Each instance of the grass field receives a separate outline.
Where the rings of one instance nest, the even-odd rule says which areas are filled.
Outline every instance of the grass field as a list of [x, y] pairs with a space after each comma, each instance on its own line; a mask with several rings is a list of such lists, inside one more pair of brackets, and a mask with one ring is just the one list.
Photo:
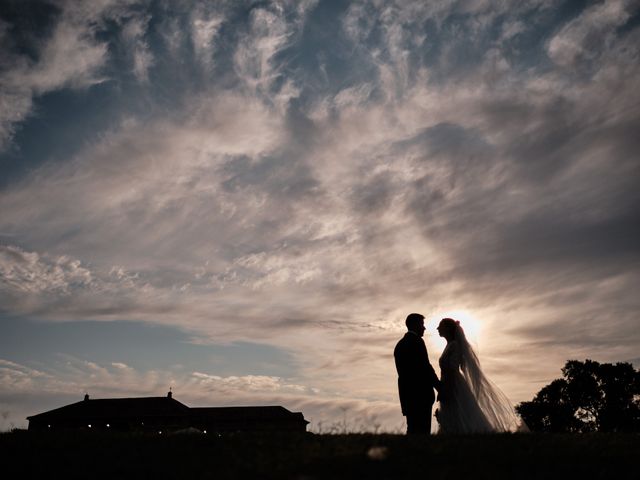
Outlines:
[[95, 478], [202, 479], [252, 478], [323, 479], [348, 478], [367, 479], [371, 478], [468, 479], [544, 479], [553, 478], [576, 479], [640, 479], [640, 435], [626, 434], [551, 435], [535, 434], [413, 438], [400, 435], [351, 434], [347, 435], [273, 435], [239, 434], [221, 436], [213, 435], [170, 435], [124, 434], [102, 432], [52, 433], [30, 433], [23, 430], [0, 434], [0, 456], [2, 460], [4, 478], [23, 478], [88, 479]]

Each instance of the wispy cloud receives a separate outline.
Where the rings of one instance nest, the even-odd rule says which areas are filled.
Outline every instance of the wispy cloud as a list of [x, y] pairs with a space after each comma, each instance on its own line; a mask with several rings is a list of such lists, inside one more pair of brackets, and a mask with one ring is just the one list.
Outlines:
[[145, 34], [147, 30], [147, 25], [151, 17], [148, 16], [144, 17], [135, 17], [127, 21], [122, 28], [122, 35], [126, 45], [131, 52], [133, 67], [133, 72], [135, 76], [139, 81], [144, 82], [148, 81], [149, 70], [154, 62], [154, 57], [149, 45], [145, 38]]
[[639, 8], [636, 2], [624, 0], [615, 0], [589, 6], [579, 16], [568, 23], [549, 41], [548, 48], [549, 57], [557, 64], [563, 67], [575, 68], [581, 64], [595, 62], [603, 52], [610, 51], [611, 47], [617, 43], [616, 28], [623, 26]]
[[[13, 134], [16, 123], [22, 121], [31, 113], [33, 97], [63, 88], [86, 88], [104, 81], [105, 77], [101, 71], [107, 60], [108, 54], [108, 43], [95, 37], [105, 17], [118, 12], [118, 7], [125, 2], [107, 1], [90, 5], [63, 1], [57, 3], [48, 13], [53, 17], [57, 17], [49, 37], [45, 39], [22, 37], [29, 39], [22, 44], [17, 44], [19, 36], [14, 36], [15, 28], [23, 28], [22, 24], [12, 25], [0, 21], [0, 37], [7, 46], [19, 48], [4, 50], [0, 64], [0, 101], [3, 106], [0, 115], [0, 150], [5, 149]], [[19, 51], [35, 50], [35, 55], [30, 56]], [[36, 8], [41, 8], [44, 15], [47, 10], [46, 5], [37, 5]], [[18, 19], [21, 10], [18, 6]]]
[[195, 10], [192, 16], [192, 21], [191, 39], [196, 56], [206, 69], [210, 67], [213, 60], [213, 55], [215, 52], [215, 40], [219, 30], [225, 18], [220, 13], [209, 13], [204, 11], [200, 8]]

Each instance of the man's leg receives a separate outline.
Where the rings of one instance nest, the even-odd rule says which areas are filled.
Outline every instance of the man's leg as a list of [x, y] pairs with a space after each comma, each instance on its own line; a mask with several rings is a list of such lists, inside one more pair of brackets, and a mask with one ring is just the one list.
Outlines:
[[431, 415], [428, 413], [421, 412], [419, 413], [406, 416], [407, 426], [407, 434], [430, 434], [431, 428]]

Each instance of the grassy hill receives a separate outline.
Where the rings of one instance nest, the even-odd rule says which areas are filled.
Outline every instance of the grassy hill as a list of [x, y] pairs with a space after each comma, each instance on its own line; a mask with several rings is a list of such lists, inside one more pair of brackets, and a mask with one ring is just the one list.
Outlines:
[[171, 435], [121, 434], [108, 432], [42, 433], [14, 432], [0, 434], [0, 450], [5, 478], [23, 478], [28, 477], [69, 479], [106, 478], [168, 478], [201, 479], [251, 478], [332, 479], [341, 478], [378, 479], [417, 478], [426, 480], [463, 478], [468, 479], [546, 479], [551, 478], [574, 479], [639, 479], [640, 434], [547, 435], [533, 434], [413, 438], [400, 435], [351, 434], [347, 435], [259, 435], [255, 434], [213, 435]]

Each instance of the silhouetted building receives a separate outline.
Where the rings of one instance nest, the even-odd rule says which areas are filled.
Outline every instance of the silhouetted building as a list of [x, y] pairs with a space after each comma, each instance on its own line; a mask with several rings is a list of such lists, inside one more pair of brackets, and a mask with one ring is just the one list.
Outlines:
[[218, 407], [191, 408], [172, 398], [171, 392], [165, 397], [99, 399], [91, 400], [87, 394], [82, 401], [28, 417], [30, 430], [91, 429], [103, 430], [168, 432], [191, 429], [209, 433], [220, 432], [261, 431], [305, 432], [308, 423], [300, 412], [292, 412], [280, 406]]
[[300, 412], [292, 412], [281, 406], [257, 406], [253, 407], [214, 407], [190, 408], [191, 420], [191, 426], [203, 431], [229, 432], [234, 431], [272, 431], [305, 432], [308, 423]]

